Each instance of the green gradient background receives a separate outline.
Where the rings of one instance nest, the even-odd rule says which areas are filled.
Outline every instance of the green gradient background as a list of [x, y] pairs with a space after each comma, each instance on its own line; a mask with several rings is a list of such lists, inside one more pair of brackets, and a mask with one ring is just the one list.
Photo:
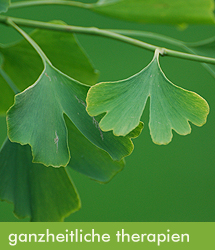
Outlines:
[[[214, 131], [215, 117], [215, 81], [199, 63], [173, 58], [166, 57], [161, 59], [161, 65], [166, 75], [174, 84], [196, 92], [206, 99], [210, 106], [210, 112], [207, 124], [200, 128], [192, 126], [192, 133], [187, 136], [179, 136], [174, 133], [173, 141], [168, 146], [157, 146], [151, 142], [148, 127], [148, 104], [142, 118], [145, 127], [140, 137], [134, 140], [135, 149], [131, 156], [126, 158], [126, 168], [114, 178], [110, 183], [103, 185], [93, 181], [82, 175], [72, 171], [71, 175], [79, 192], [82, 202], [82, 209], [78, 212], [69, 216], [66, 221], [170, 221], [215, 221], [215, 167], [214, 161], [215, 135]], [[215, 26], [190, 26], [184, 30], [174, 26], [142, 25], [116, 20], [76, 8], [57, 6], [42, 6], [44, 7], [26, 8], [8, 11], [8, 15], [48, 21], [55, 19], [61, 19], [71, 25], [94, 26], [102, 28], [112, 28], [135, 29], [156, 32], [187, 41], [197, 41], [214, 35]], [[78, 35], [79, 40], [87, 52], [96, 67], [100, 72], [100, 81], [119, 80], [135, 74], [149, 63], [152, 58], [153, 53], [130, 45], [104, 38], [84, 35]], [[6, 43], [18, 40], [20, 36], [10, 28], [0, 25], [0, 43]], [[0, 202], [0, 221], [18, 221], [12, 213], [13, 206], [4, 202]], [[0, 121], [0, 142], [2, 143], [6, 135], [6, 125]], [[178, 48], [165, 44], [145, 39], [145, 41], [154, 43], [174, 49]]]

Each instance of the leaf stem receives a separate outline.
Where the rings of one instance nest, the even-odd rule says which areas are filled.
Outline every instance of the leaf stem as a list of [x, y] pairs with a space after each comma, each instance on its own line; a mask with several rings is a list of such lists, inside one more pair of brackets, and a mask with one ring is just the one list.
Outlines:
[[90, 9], [93, 4], [89, 4], [76, 1], [70, 1], [52, 0], [45, 0], [41, 1], [25, 1], [15, 2], [11, 3], [10, 7], [8, 8], [12, 9], [24, 7], [36, 6], [45, 5], [65, 5], [70, 6], [83, 8], [88, 9]]
[[[48, 58], [47, 58], [36, 43], [23, 31], [15, 25], [15, 23], [18, 25], [27, 27], [44, 29], [51, 30], [59, 31], [63, 32], [76, 33], [92, 35], [105, 37], [116, 40], [149, 50], [154, 52], [157, 49], [162, 49], [164, 56], [170, 56], [178, 58], [200, 62], [206, 63], [215, 64], [215, 58], [205, 57], [206, 56], [201, 56], [194, 54], [185, 53], [177, 51], [159, 47], [136, 39], [119, 34], [109, 30], [100, 29], [95, 27], [83, 27], [67, 25], [62, 25], [31, 20], [4, 16], [0, 16], [0, 23], [9, 24], [13, 23], [14, 28], [17, 27], [16, 29], [29, 41], [30, 40], [33, 47], [37, 50], [39, 54], [49, 62]], [[10, 20], [10, 23], [7, 21]], [[175, 42], [176, 45], [176, 39]]]
[[51, 65], [52, 65], [51, 63], [45, 54], [37, 44], [29, 35], [16, 25], [12, 19], [13, 18], [8, 17], [6, 20], [6, 24], [10, 25], [11, 26], [19, 32], [32, 46], [37, 52], [40, 56], [45, 66], [46, 62], [47, 63]]

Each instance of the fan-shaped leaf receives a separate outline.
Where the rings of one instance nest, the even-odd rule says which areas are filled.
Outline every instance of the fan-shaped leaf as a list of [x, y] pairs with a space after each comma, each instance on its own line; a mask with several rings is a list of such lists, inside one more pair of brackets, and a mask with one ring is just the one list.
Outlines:
[[0, 0], [0, 14], [2, 12], [6, 12], [7, 11], [10, 4], [10, 0]]
[[214, 0], [179, 0], [175, 1], [171, 0], [100, 0], [95, 4], [93, 5], [92, 9], [99, 13], [126, 20], [144, 23], [165, 23], [169, 24], [200, 23], [214, 23]]
[[19, 144], [10, 142], [7, 138], [2, 148], [0, 154], [0, 199], [15, 203], [14, 204], [14, 213], [19, 218], [30, 217], [32, 221], [61, 221], [70, 214], [80, 209], [80, 201], [76, 190], [65, 168], [60, 168], [56, 169], [51, 167], [48, 168], [40, 164], [32, 163], [32, 159], [30, 147], [28, 145], [22, 146]]
[[[15, 103], [8, 112], [7, 120], [8, 124], [8, 134], [11, 141], [23, 144], [29, 144], [32, 146], [34, 162], [42, 163], [48, 166], [65, 166], [69, 163], [70, 156], [67, 137], [67, 129], [63, 117], [64, 112], [84, 136], [94, 144], [100, 148], [108, 152], [114, 160], [120, 160], [125, 156], [131, 153], [133, 146], [129, 136], [125, 137], [115, 137], [111, 132], [105, 133], [100, 130], [97, 120], [91, 117], [87, 114], [85, 100], [89, 86], [84, 85], [69, 77], [47, 63], [46, 62], [45, 68], [37, 81], [23, 92], [17, 95], [15, 99]], [[137, 130], [136, 134], [140, 133]]]
[[[38, 43], [56, 67], [68, 75], [86, 84], [91, 85], [96, 83], [98, 76], [98, 72], [93, 67], [89, 59], [77, 40], [72, 34], [54, 31], [40, 30], [36, 30], [31, 33], [31, 37]], [[0, 54], [2, 54], [3, 60], [2, 68], [6, 74], [10, 77], [20, 91], [22, 91], [36, 81], [43, 69], [43, 65], [39, 56], [29, 43], [25, 39], [17, 43], [9, 45], [0, 45]], [[14, 97], [14, 93], [5, 81], [0, 75], [0, 83], [1, 87], [0, 96], [0, 114], [5, 114], [7, 110], [13, 103]], [[56, 21], [54, 22], [63, 25], [64, 23], [60, 21]]]
[[120, 135], [124, 136], [138, 125], [148, 97], [150, 97], [150, 119], [149, 124], [151, 136], [153, 141], [158, 144], [166, 144], [170, 142], [172, 137], [172, 128], [181, 135], [185, 135], [191, 132], [191, 128], [188, 122], [189, 121], [198, 126], [202, 125], [206, 122], [206, 118], [209, 112], [209, 108], [207, 102], [201, 97], [194, 92], [188, 91], [176, 86], [168, 80], [162, 71], [159, 64], [159, 51], [156, 50], [154, 58], [148, 66], [135, 75], [125, 80], [114, 82], [107, 82], [96, 84], [89, 90], [87, 98], [87, 111], [92, 117], [106, 112], [106, 114], [101, 120], [99, 124], [101, 129], [105, 131], [113, 130], [114, 135]]

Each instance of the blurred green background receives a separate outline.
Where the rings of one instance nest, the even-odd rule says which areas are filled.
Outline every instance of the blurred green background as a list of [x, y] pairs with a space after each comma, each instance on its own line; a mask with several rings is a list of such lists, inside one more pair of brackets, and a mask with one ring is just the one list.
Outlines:
[[[215, 120], [215, 79], [198, 63], [174, 58], [166, 57], [161, 59], [161, 66], [167, 77], [175, 84], [198, 93], [207, 100], [210, 106], [210, 112], [207, 123], [201, 129], [192, 125], [192, 134], [185, 136], [180, 136], [174, 133], [173, 141], [168, 146], [160, 146], [153, 144], [150, 138], [148, 126], [148, 104], [142, 118], [145, 126], [140, 137], [134, 140], [135, 149], [131, 156], [127, 157], [125, 169], [120, 173], [108, 184], [99, 184], [78, 173], [71, 171], [71, 175], [81, 197], [82, 207], [80, 211], [69, 216], [65, 221], [151, 221], [215, 221], [215, 166], [214, 162], [215, 136], [214, 128]], [[105, 17], [77, 8], [58, 6], [40, 6], [14, 10], [10, 10], [7, 14], [13, 16], [45, 21], [56, 20], [62, 20], [72, 25], [87, 26], [95, 26], [101, 28], [124, 29], [132, 29], [150, 31], [170, 36], [185, 41], [197, 41], [214, 35], [215, 26], [188, 26], [185, 30], [179, 27], [163, 25], [144, 25], [126, 22]], [[104, 38], [85, 35], [77, 35], [80, 42], [87, 52], [96, 68], [100, 71], [100, 81], [119, 80], [130, 76], [136, 73], [148, 64], [153, 57], [153, 53], [130, 45]], [[8, 27], [0, 25], [0, 43], [8, 43], [21, 39], [20, 35]], [[0, 221], [19, 221], [12, 213], [14, 205], [4, 202], [0, 202]], [[0, 143], [2, 143], [6, 135], [6, 127], [4, 118], [0, 118]], [[162, 43], [148, 39], [143, 40], [148, 42], [174, 49], [178, 48]], [[82, 2], [93, 2], [86, 0]], [[20, 220], [27, 221], [30, 219]]]

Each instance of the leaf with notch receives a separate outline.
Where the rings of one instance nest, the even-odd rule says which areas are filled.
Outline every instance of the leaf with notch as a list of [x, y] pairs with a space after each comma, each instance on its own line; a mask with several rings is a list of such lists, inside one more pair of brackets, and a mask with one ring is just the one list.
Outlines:
[[[56, 67], [68, 75], [86, 84], [91, 85], [96, 83], [98, 76], [98, 71], [95, 70], [90, 60], [74, 35], [70, 33], [42, 30], [34, 30], [30, 35], [41, 47]], [[0, 45], [0, 53], [2, 56], [2, 68], [6, 74], [10, 77], [20, 91], [22, 91], [36, 81], [43, 69], [42, 61], [38, 54], [26, 40], [20, 40], [22, 41], [9, 45]], [[0, 107], [0, 114], [5, 114], [8, 108], [13, 104], [14, 98], [14, 93], [3, 78], [0, 76], [0, 100], [1, 104]], [[53, 21], [55, 23], [64, 25], [64, 22], [60, 21]]]
[[209, 23], [214, 24], [214, 0], [179, 0], [175, 1], [171, 0], [99, 0], [97, 3], [92, 5], [91, 9], [96, 12], [113, 17], [120, 19], [137, 22], [144, 23], [154, 23], [177, 24], [204, 24]]
[[32, 163], [32, 157], [30, 148], [28, 145], [22, 146], [19, 144], [10, 142], [7, 138], [0, 152], [0, 199], [5, 200], [14, 204], [14, 212], [17, 217], [20, 218], [30, 217], [31, 221], [61, 221], [70, 214], [80, 209], [81, 206], [79, 196], [66, 169], [64, 168], [58, 168], [46, 167], [40, 164]]
[[96, 116], [105, 112], [106, 113], [99, 123], [100, 127], [103, 131], [113, 130], [113, 133], [118, 136], [124, 136], [137, 126], [139, 122], [147, 100], [150, 96], [150, 117], [149, 126], [152, 139], [156, 144], [168, 144], [172, 138], [172, 129], [176, 131], [178, 134], [185, 135], [191, 132], [191, 128], [188, 121], [190, 121], [197, 126], [201, 126], [206, 122], [206, 118], [209, 112], [209, 107], [206, 101], [196, 93], [178, 87], [168, 80], [160, 67], [159, 60], [159, 50], [156, 50], [154, 57], [150, 64], [140, 72], [127, 79], [115, 82], [105, 82], [94, 85], [89, 91], [87, 97], [87, 111], [92, 116]]

